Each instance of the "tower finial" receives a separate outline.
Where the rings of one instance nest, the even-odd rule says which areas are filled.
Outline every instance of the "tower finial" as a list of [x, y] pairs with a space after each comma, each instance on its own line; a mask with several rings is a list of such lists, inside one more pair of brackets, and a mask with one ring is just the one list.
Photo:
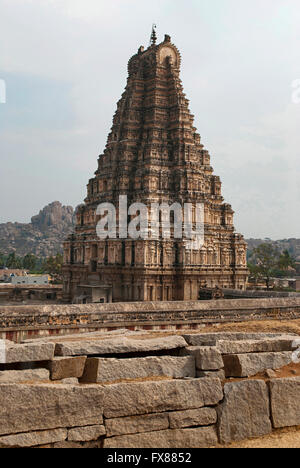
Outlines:
[[152, 30], [150, 42], [150, 45], [155, 45], [157, 40], [156, 29], [156, 24], [153, 24], [152, 26]]

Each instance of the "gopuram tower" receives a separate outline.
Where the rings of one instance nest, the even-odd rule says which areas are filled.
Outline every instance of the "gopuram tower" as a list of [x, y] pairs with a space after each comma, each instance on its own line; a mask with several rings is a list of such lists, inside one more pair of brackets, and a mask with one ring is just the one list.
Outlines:
[[[95, 177], [89, 180], [85, 202], [77, 208], [75, 233], [68, 238], [64, 245], [64, 301], [77, 303], [98, 302], [198, 300], [201, 288], [224, 288], [245, 289], [248, 275], [246, 260], [246, 243], [241, 235], [236, 233], [233, 224], [233, 211], [230, 205], [225, 203], [221, 193], [221, 180], [213, 172], [208, 151], [204, 147], [193, 123], [194, 119], [189, 110], [189, 102], [184, 95], [180, 77], [181, 57], [179, 51], [171, 42], [170, 36], [166, 35], [164, 41], [157, 45], [155, 31], [153, 31], [150, 46], [145, 51], [142, 46], [129, 61], [127, 86], [118, 104], [104, 152], [99, 158]], [[197, 248], [187, 248], [185, 241], [174, 237], [172, 211], [170, 216], [171, 228], [171, 239], [151, 237], [137, 239], [121, 237], [102, 239], [97, 235], [96, 227], [100, 217], [96, 213], [98, 205], [105, 202], [114, 204], [119, 221], [119, 195], [127, 196], [128, 206], [140, 201], [150, 208], [152, 203], [166, 203], [170, 206], [174, 203], [204, 205], [204, 244]], [[129, 222], [135, 216], [128, 216]]]

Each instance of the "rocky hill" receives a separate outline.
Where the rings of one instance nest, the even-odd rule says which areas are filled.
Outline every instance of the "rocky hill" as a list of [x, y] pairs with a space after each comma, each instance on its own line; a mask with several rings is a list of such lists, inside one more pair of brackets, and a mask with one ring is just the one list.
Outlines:
[[248, 244], [248, 255], [249, 253], [250, 255], [254, 248], [258, 247], [261, 244], [266, 243], [270, 243], [280, 251], [288, 250], [291, 255], [298, 261], [296, 262], [300, 262], [300, 239], [292, 238], [288, 239], [280, 240], [275, 241], [270, 239], [246, 239], [246, 240]]
[[0, 225], [0, 251], [6, 255], [13, 252], [20, 256], [28, 253], [32, 253], [40, 257], [44, 257], [54, 255], [58, 252], [62, 252], [62, 244], [68, 235], [72, 232], [74, 223], [74, 209], [70, 206], [64, 206], [57, 201], [50, 204], [41, 210], [39, 214], [31, 218], [31, 223], [26, 224], [9, 222]]

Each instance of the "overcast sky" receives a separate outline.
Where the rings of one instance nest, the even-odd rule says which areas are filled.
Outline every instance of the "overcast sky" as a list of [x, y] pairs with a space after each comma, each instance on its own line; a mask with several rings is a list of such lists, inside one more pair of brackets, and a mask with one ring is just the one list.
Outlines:
[[270, 237], [275, 239], [300, 236], [300, 102], [292, 98], [293, 92], [300, 98], [292, 83], [300, 77], [300, 0], [113, 0], [0, 0], [0, 79], [5, 80], [7, 88], [7, 104], [0, 104], [0, 222], [13, 221], [27, 222], [45, 205], [55, 200], [75, 207], [84, 199], [88, 180], [96, 169], [98, 155], [103, 151], [116, 106], [126, 84], [127, 62], [140, 45], [148, 46], [152, 23], [156, 23], [159, 40], [169, 33], [182, 55], [182, 81], [203, 143], [210, 152], [215, 173], [221, 176], [225, 200], [234, 207], [236, 228], [247, 237]]

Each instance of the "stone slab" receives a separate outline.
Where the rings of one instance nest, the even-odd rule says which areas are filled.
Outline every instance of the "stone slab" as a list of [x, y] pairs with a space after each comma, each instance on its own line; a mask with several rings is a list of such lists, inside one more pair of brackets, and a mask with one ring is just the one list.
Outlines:
[[208, 426], [217, 423], [217, 414], [215, 409], [211, 408], [198, 408], [200, 409], [195, 409], [177, 412], [169, 413], [170, 429], [176, 429], [188, 427], [199, 426]]
[[55, 356], [98, 355], [109, 355], [129, 353], [141, 353], [164, 350], [168, 351], [185, 347], [187, 344], [183, 337], [175, 335], [171, 336], [147, 339], [146, 336], [142, 339], [124, 336], [105, 339], [100, 339], [96, 337], [92, 339], [88, 338], [76, 341], [72, 341], [71, 339], [56, 343], [55, 352]]
[[97, 385], [81, 386], [73, 386], [57, 384], [0, 384], [0, 435], [14, 434], [16, 433], [61, 428], [100, 424], [103, 422], [103, 399], [104, 395], [103, 388]]
[[223, 393], [220, 379], [208, 378], [201, 379], [181, 380], [171, 380], [136, 383], [123, 383], [111, 385], [105, 387], [104, 409], [104, 417], [111, 418], [119, 417], [179, 410], [191, 409], [214, 405], [223, 399]]
[[68, 441], [77, 442], [87, 442], [96, 440], [100, 438], [101, 437], [105, 436], [106, 432], [104, 425], [93, 425], [95, 426], [91, 426], [83, 427], [73, 428], [68, 431]]
[[99, 330], [94, 332], [90, 331], [78, 333], [74, 333], [70, 330], [66, 330], [64, 335], [64, 333], [57, 335], [52, 335], [41, 337], [37, 337], [33, 339], [28, 339], [21, 341], [21, 343], [54, 342], [61, 342], [65, 340], [69, 340], [70, 338], [75, 341], [88, 338], [109, 338], [114, 336], [129, 335], [136, 335], [149, 334], [149, 331], [133, 331], [126, 329], [121, 328], [116, 330], [110, 331], [105, 331]]
[[79, 356], [77, 357], [67, 357], [69, 358], [61, 357], [56, 357], [51, 361], [49, 365], [51, 377], [52, 380], [59, 380], [71, 378], [81, 378], [83, 374], [86, 361], [86, 356]]
[[169, 418], [167, 413], [163, 413], [161, 414], [153, 414], [110, 419], [105, 419], [105, 424], [107, 433], [107, 437], [140, 433], [157, 431], [167, 429], [169, 428]]
[[219, 417], [218, 420], [218, 426], [220, 442], [226, 444], [231, 442], [250, 438], [263, 436], [272, 432], [272, 427], [270, 419], [269, 400], [268, 389], [266, 383], [261, 380], [246, 380], [244, 381], [225, 384], [224, 389], [225, 396], [224, 401], [218, 408]]
[[269, 369], [268, 368], [265, 372], [265, 376], [270, 379], [272, 379], [277, 377], [276, 371]]
[[96, 441], [84, 442], [76, 442], [68, 441], [60, 442], [52, 444], [53, 445], [38, 447], [40, 448], [44, 448], [65, 449], [98, 449], [102, 448], [103, 444], [103, 443], [102, 439], [100, 439]]
[[283, 335], [280, 334], [268, 333], [255, 333], [233, 332], [217, 332], [213, 333], [191, 334], [184, 334], [182, 335], [187, 342], [191, 346], [215, 346], [221, 340], [235, 341], [240, 340], [262, 340], [268, 338], [277, 338]]
[[225, 373], [226, 377], [250, 377], [255, 375], [268, 369], [276, 370], [290, 364], [292, 361], [292, 352], [283, 352], [279, 353], [257, 353], [245, 354], [225, 355], [223, 356]]
[[295, 340], [279, 339], [265, 339], [263, 340], [255, 340], [237, 341], [221, 340], [217, 342], [217, 348], [221, 354], [234, 354], [257, 353], [274, 352], [293, 351], [294, 347], [293, 344]]
[[0, 364], [15, 363], [34, 362], [43, 361], [47, 361], [52, 359], [54, 355], [55, 343], [41, 343], [19, 344], [11, 344], [13, 343], [5, 340], [5, 352], [0, 352]]
[[273, 424], [275, 428], [291, 427], [300, 425], [300, 377], [295, 377], [293, 378], [287, 378], [275, 379], [269, 382], [271, 402], [271, 409]]
[[209, 427], [203, 427], [190, 429], [174, 430], [170, 430], [151, 432], [141, 434], [127, 435], [105, 439], [104, 444], [104, 448], [186, 448], [188, 449], [193, 448], [205, 448], [217, 445], [218, 441], [215, 427], [211, 426]]
[[46, 369], [28, 369], [24, 370], [13, 371], [15, 370], [0, 371], [0, 383], [19, 383], [29, 381], [48, 381], [50, 378], [50, 372]]
[[191, 355], [195, 357], [196, 365], [196, 370], [218, 370], [224, 367], [223, 359], [221, 354], [216, 347], [205, 347], [194, 346], [190, 347], [187, 347], [183, 350], [182, 350], [181, 354], [185, 354]]
[[126, 359], [89, 358], [86, 363], [84, 373], [81, 382], [98, 383], [103, 383], [124, 380], [129, 380], [164, 376], [174, 378], [195, 377], [195, 359], [193, 356], [181, 357], [160, 356], [153, 357]]
[[61, 381], [57, 381], [55, 382], [60, 383], [66, 385], [79, 385], [79, 381], [78, 378], [65, 378], [67, 379], [62, 379]]
[[24, 433], [0, 437], [0, 448], [26, 448], [65, 441], [67, 437], [67, 429], [54, 429], [54, 430], [34, 432]]
[[197, 370], [196, 373], [196, 377], [199, 378], [211, 377], [212, 378], [218, 378], [221, 380], [225, 380], [225, 371], [222, 369], [215, 371], [203, 371]]

